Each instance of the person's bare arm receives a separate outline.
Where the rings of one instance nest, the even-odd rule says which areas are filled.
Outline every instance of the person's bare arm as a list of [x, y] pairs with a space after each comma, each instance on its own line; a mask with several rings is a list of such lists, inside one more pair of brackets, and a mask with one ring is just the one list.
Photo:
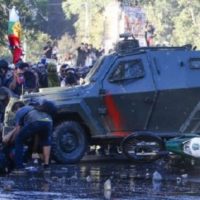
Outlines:
[[19, 132], [20, 130], [20, 126], [15, 126], [15, 128], [8, 133], [9, 134], [3, 135], [2, 139], [3, 143], [8, 143], [14, 141], [14, 140], [16, 136]]
[[48, 48], [43, 50], [43, 53], [46, 54], [51, 48], [49, 46]]
[[14, 76], [12, 81], [9, 85], [9, 89], [14, 90], [16, 87], [17, 83], [16, 79], [17, 81], [17, 76], [16, 72], [14, 72]]

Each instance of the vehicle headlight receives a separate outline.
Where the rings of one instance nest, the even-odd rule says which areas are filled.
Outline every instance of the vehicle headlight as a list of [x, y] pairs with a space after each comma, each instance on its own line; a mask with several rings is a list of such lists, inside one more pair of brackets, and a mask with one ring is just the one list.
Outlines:
[[200, 137], [196, 137], [194, 138], [193, 138], [190, 140], [184, 143], [183, 148], [184, 153], [185, 153], [194, 157], [199, 158], [200, 158]]

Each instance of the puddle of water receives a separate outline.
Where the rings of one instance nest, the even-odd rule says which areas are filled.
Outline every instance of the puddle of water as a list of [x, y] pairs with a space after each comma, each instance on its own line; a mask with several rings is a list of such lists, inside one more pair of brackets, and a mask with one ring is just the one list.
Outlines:
[[[153, 164], [145, 165], [135, 165], [128, 163], [117, 163], [109, 162], [103, 163], [84, 163], [77, 165], [52, 165], [50, 170], [47, 174], [43, 170], [38, 171], [28, 172], [23, 175], [9, 175], [4, 177], [0, 177], [0, 200], [9, 199], [17, 199], [24, 200], [31, 199], [35, 200], [40, 199], [93, 199], [91, 200], [100, 199], [125, 199], [129, 200], [133, 198], [137, 200], [143, 199], [154, 200], [167, 200], [165, 199], [174, 200], [196, 200], [199, 195], [200, 198], [200, 186], [199, 182], [200, 174], [199, 170], [196, 171], [192, 170], [186, 173], [181, 171], [177, 172], [172, 170], [167, 170], [161, 167], [159, 168]], [[152, 177], [156, 170], [159, 172], [163, 179], [161, 180], [156, 180], [152, 181]], [[109, 179], [109, 188], [105, 186], [105, 182]], [[181, 177], [181, 181], [177, 183], [177, 177]]]

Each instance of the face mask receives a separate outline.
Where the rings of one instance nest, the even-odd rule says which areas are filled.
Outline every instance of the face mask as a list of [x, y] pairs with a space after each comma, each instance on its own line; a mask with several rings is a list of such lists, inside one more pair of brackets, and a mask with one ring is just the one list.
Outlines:
[[23, 84], [25, 81], [24, 76], [18, 76], [17, 79], [17, 83], [19, 84]]

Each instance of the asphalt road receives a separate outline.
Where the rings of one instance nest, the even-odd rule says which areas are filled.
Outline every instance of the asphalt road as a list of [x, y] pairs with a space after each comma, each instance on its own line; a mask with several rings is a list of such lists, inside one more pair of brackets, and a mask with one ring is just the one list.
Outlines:
[[151, 164], [136, 164], [123, 159], [90, 157], [81, 163], [74, 165], [62, 165], [52, 164], [50, 169], [44, 170], [40, 166], [36, 165], [35, 168], [29, 167], [24, 174], [18, 174], [12, 173], [6, 176], [0, 177], [0, 200], [15, 199], [25, 200], [54, 199], [71, 199], [75, 200], [82, 199], [92, 200], [103, 199], [112, 199], [119, 200], [123, 199], [130, 200], [132, 199], [137, 200], [187, 200], [200, 199], [200, 171], [198, 167], [199, 166], [186, 168], [186, 166], [180, 165], [173, 166], [168, 162], [161, 160]]

